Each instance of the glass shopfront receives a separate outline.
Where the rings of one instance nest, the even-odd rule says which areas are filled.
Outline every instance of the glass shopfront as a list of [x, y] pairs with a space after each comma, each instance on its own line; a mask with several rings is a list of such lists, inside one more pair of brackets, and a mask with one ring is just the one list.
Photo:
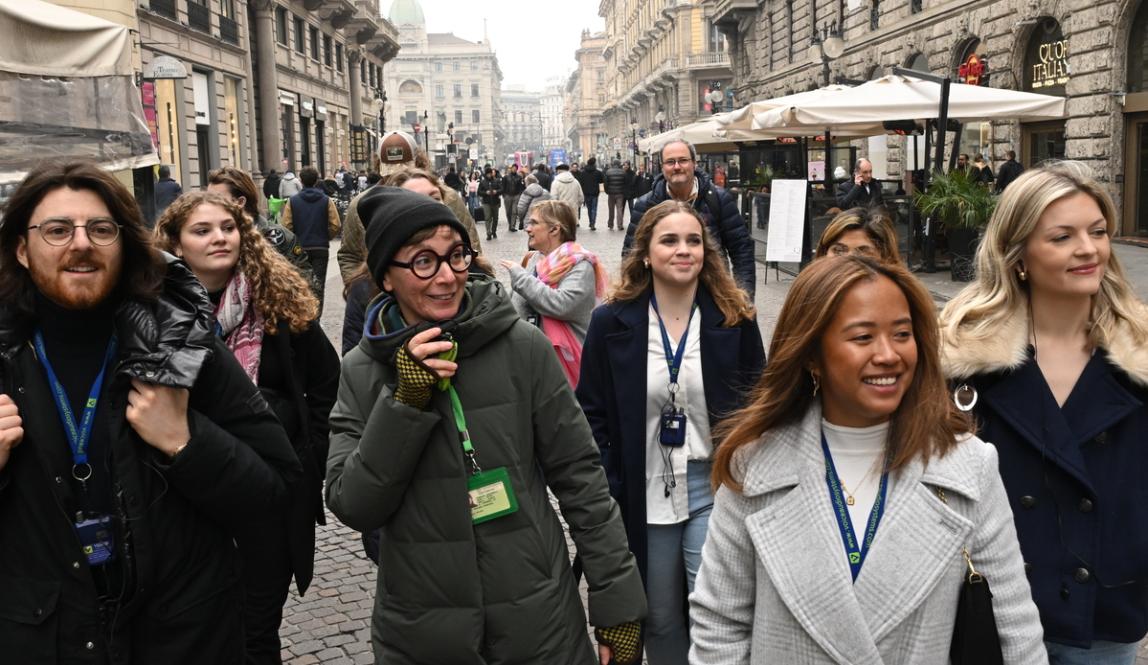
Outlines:
[[[1039, 20], [1030, 35], [1022, 71], [1023, 89], [1029, 92], [1063, 97], [1066, 93], [1065, 86], [1070, 78], [1069, 58], [1070, 50], [1069, 40], [1063, 34], [1060, 24], [1054, 19], [1045, 17]], [[1065, 155], [1065, 121], [1046, 122], [1022, 124], [1021, 161], [1027, 167], [1034, 166], [1051, 159], [1063, 159]]]

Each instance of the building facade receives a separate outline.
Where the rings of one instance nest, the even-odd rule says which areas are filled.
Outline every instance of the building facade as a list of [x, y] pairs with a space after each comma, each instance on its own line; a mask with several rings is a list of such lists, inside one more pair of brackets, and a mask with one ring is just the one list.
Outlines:
[[521, 86], [503, 88], [500, 94], [503, 124], [504, 138], [499, 147], [498, 154], [502, 160], [513, 161], [515, 153], [527, 151], [532, 152], [537, 156], [543, 153], [543, 142], [542, 93], [529, 91]]
[[[329, 174], [340, 166], [367, 167], [372, 149], [368, 127], [377, 129], [373, 101], [381, 97], [383, 65], [398, 52], [397, 29], [380, 17], [373, 0], [147, 0], [139, 5], [139, 27], [144, 75], [141, 92], [161, 162], [171, 166], [173, 176], [186, 187], [204, 186], [208, 170], [225, 164], [258, 173], [311, 166]], [[147, 74], [161, 59], [165, 64], [174, 59], [186, 69], [186, 78], [149, 78]]]
[[540, 99], [540, 104], [542, 124], [542, 142], [544, 146], [544, 152], [557, 148], [562, 148], [566, 146], [566, 134], [563, 123], [564, 91], [564, 79], [548, 80]]
[[499, 142], [505, 138], [500, 97], [502, 75], [495, 52], [487, 39], [477, 42], [466, 40], [449, 33], [427, 33], [423, 11], [417, 0], [394, 0], [388, 18], [399, 30], [400, 53], [387, 68], [386, 88], [388, 97], [385, 112], [387, 128], [418, 132], [418, 138], [439, 167], [448, 160], [449, 143], [454, 142], [460, 164], [494, 162]]
[[[1120, 230], [1123, 235], [1148, 236], [1148, 0], [1059, 0], [1051, 3], [1028, 0], [716, 0], [712, 18], [729, 39], [737, 99], [747, 101], [811, 89], [835, 79], [868, 80], [881, 76], [897, 66], [932, 72], [970, 84], [1059, 95], [1068, 98], [1066, 119], [1036, 123], [1007, 122], [971, 123], [963, 128], [958, 150], [970, 154], [983, 153], [995, 166], [1004, 160], [1004, 152], [1013, 148], [1026, 166], [1051, 158], [1071, 158], [1089, 163], [1123, 209]], [[896, 179], [918, 160], [900, 137], [877, 137], [855, 142], [856, 154], [875, 156], [875, 172]], [[828, 62], [809, 48], [815, 38], [836, 32], [844, 39], [844, 53]]]
[[610, 142], [611, 155], [633, 155], [635, 138], [678, 126], [733, 107], [733, 78], [725, 36], [714, 23], [716, 4], [713, 0], [600, 0], [599, 13], [605, 20], [605, 46], [603, 50], [607, 74], [602, 121]]
[[578, 65], [565, 84], [564, 121], [569, 159], [576, 161], [584, 161], [592, 156], [605, 157], [611, 146], [608, 135], [604, 129], [602, 112], [607, 102], [606, 91], [606, 62], [602, 55], [607, 42], [605, 33], [592, 34], [588, 31], [583, 31], [579, 48], [574, 55]]

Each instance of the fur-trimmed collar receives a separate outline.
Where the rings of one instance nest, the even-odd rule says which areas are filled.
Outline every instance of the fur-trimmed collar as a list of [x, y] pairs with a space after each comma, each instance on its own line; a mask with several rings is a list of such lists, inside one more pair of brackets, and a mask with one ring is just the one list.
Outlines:
[[[1022, 302], [1008, 321], [986, 338], [975, 337], [962, 327], [955, 336], [942, 333], [941, 345], [942, 367], [946, 376], [953, 379], [967, 378], [978, 374], [1017, 369], [1029, 359], [1029, 316], [1027, 304]], [[1126, 374], [1137, 384], [1148, 388], [1148, 347], [1137, 342], [1134, 333], [1125, 322], [1119, 321], [1107, 333], [1102, 346], [1110, 363]]]

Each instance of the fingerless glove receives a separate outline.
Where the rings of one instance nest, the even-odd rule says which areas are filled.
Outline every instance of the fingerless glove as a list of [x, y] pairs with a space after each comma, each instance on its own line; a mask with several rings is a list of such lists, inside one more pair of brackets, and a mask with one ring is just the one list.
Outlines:
[[627, 622], [612, 627], [595, 629], [595, 635], [598, 642], [611, 648], [614, 660], [618, 665], [628, 665], [639, 662], [641, 657], [641, 625], [637, 622]]
[[431, 396], [431, 388], [438, 379], [437, 375], [421, 361], [411, 355], [408, 348], [405, 344], [396, 351], [395, 364], [398, 374], [398, 381], [394, 396], [395, 401], [420, 409], [425, 409], [429, 403]]

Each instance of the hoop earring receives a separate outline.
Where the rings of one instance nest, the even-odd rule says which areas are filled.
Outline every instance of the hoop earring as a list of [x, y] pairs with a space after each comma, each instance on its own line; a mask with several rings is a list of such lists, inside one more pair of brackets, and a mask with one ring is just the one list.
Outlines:
[[819, 391], [820, 386], [820, 382], [818, 376], [811, 372], [810, 375], [813, 383], [813, 387], [812, 396], [816, 397]]

